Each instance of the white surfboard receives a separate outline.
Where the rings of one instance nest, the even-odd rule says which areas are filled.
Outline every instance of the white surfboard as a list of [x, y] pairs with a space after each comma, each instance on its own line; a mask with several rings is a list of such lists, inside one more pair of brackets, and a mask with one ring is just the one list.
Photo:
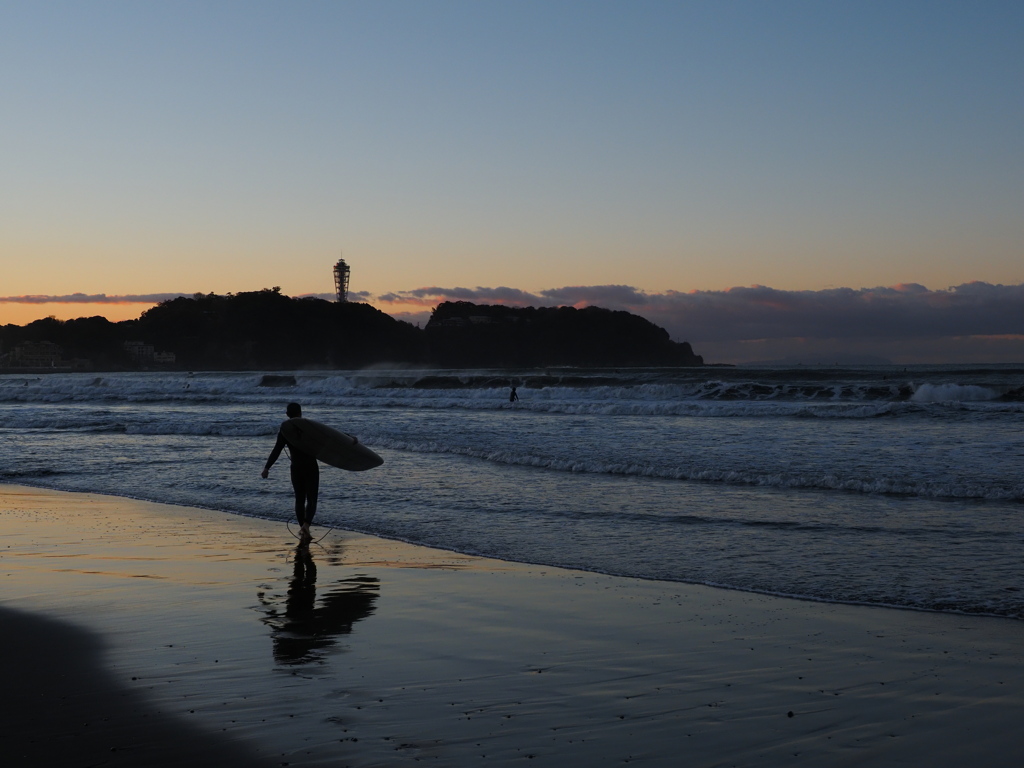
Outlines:
[[289, 444], [325, 463], [335, 467], [350, 471], [364, 471], [382, 465], [384, 460], [376, 453], [359, 442], [352, 436], [315, 421], [300, 417], [285, 420], [279, 430]]

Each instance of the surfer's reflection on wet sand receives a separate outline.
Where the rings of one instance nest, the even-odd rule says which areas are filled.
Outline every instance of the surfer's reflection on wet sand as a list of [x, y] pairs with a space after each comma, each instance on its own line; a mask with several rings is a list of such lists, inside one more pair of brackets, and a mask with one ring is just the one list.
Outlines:
[[317, 601], [317, 568], [309, 548], [299, 544], [294, 553], [294, 569], [286, 594], [263, 592], [257, 594], [266, 616], [261, 620], [271, 627], [275, 662], [284, 665], [300, 665], [321, 661], [327, 649], [335, 645], [337, 636], [351, 633], [354, 624], [372, 614], [379, 591], [379, 580], [371, 577], [357, 576], [348, 579], [332, 582]]

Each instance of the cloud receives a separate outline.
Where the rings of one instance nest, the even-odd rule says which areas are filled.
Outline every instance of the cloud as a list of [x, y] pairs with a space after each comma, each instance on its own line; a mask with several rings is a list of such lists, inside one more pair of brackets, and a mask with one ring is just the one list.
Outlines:
[[541, 295], [533, 294], [518, 289], [500, 286], [496, 288], [479, 287], [474, 289], [459, 287], [451, 288], [427, 287], [388, 293], [380, 295], [376, 298], [377, 303], [397, 304], [432, 307], [444, 301], [468, 301], [476, 303], [494, 303], [518, 306], [540, 306], [553, 305], [559, 303]]
[[428, 307], [449, 299], [523, 306], [597, 306], [634, 312], [667, 329], [674, 339], [689, 341], [709, 359], [741, 361], [797, 356], [819, 359], [848, 356], [888, 356], [903, 362], [1024, 360], [1024, 286], [972, 282], [935, 291], [917, 283], [860, 289], [839, 288], [810, 291], [786, 291], [763, 286], [737, 287], [721, 291], [707, 291], [648, 293], [626, 285], [574, 286], [543, 290], [535, 294], [511, 288], [453, 288], [431, 287], [391, 293], [377, 298], [379, 302]]
[[649, 293], [625, 285], [575, 286], [544, 290], [537, 294], [509, 288], [424, 288], [387, 294], [377, 299], [386, 303], [433, 304], [449, 299], [537, 306], [596, 305], [656, 317], [678, 329], [689, 338], [700, 340], [753, 340], [771, 338], [932, 338], [951, 335], [991, 335], [1024, 334], [1024, 285], [996, 285], [974, 282], [941, 290], [930, 290], [919, 283], [861, 289], [841, 288], [812, 291], [784, 291], [763, 286], [737, 287], [722, 291], [708, 291]]
[[1024, 285], [997, 285], [974, 282], [941, 290], [930, 290], [919, 284], [859, 289], [841, 288], [816, 291], [785, 291], [759, 286], [714, 292], [668, 293], [650, 297], [644, 315], [653, 315], [700, 340], [745, 340], [795, 338], [882, 340], [903, 339], [932, 339], [950, 336], [1010, 335], [1024, 333]]
[[606, 285], [604, 286], [573, 286], [541, 291], [541, 295], [548, 300], [544, 303], [553, 303], [564, 306], [593, 305], [607, 306], [612, 305], [635, 308], [647, 305], [650, 298], [646, 293], [630, 286], [620, 285]]
[[190, 296], [194, 294], [176, 293], [168, 293], [133, 295], [117, 295], [73, 293], [65, 295], [29, 295], [0, 297], [0, 303], [39, 304], [57, 303], [62, 304], [154, 304], [183, 296]]
[[[155, 304], [181, 297], [194, 297], [196, 293], [165, 293], [118, 295], [76, 293], [63, 295], [29, 295], [0, 297], [0, 303], [36, 304]], [[356, 291], [348, 293], [352, 301], [365, 301], [373, 298], [372, 294], [366, 291]], [[319, 298], [333, 301], [337, 295], [333, 293], [312, 293], [299, 296], [299, 298]]]

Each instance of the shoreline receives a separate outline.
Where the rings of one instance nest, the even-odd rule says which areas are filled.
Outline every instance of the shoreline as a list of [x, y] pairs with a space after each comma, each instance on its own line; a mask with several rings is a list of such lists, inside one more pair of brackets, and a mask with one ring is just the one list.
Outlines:
[[[0, 656], [4, 677], [29, 694], [5, 696], [0, 743], [6, 765], [66, 765], [70, 753], [82, 764], [162, 764], [140, 756], [166, 754], [169, 766], [189, 743], [208, 756], [187, 760], [202, 765], [308, 765], [495, 764], [668, 765], [789, 765], [797, 758], [814, 765], [1018, 765], [1024, 749], [1017, 725], [1024, 711], [1024, 624], [1016, 620], [812, 601], [692, 584], [627, 578], [476, 557], [338, 530], [303, 557], [282, 524], [240, 515], [113, 497], [0, 484]], [[80, 712], [106, 713], [84, 740]], [[30, 636], [54, 642], [21, 642]]]
[[[537, 561], [506, 559], [499, 556], [450, 549], [425, 543], [412, 542], [405, 539], [315, 523], [314, 528], [328, 528], [329, 532], [324, 538], [331, 534], [367, 537], [437, 552], [531, 568], [549, 568], [619, 579], [703, 588], [809, 603], [878, 609], [959, 617], [992, 619], [1024, 623], [1024, 617], [978, 611], [967, 611], [890, 603], [849, 600], [763, 590], [712, 582], [686, 581], [640, 575], [624, 574], [568, 565], [546, 563]], [[278, 520], [237, 511], [167, 502], [159, 502], [132, 496], [83, 491], [67, 491], [23, 482], [13, 483], [0, 481], [0, 494], [5, 487], [13, 486], [54, 493], [105, 497], [143, 504], [172, 507], [266, 523], [276, 526], [297, 526], [294, 519]], [[299, 543], [297, 537], [292, 532], [293, 544]]]

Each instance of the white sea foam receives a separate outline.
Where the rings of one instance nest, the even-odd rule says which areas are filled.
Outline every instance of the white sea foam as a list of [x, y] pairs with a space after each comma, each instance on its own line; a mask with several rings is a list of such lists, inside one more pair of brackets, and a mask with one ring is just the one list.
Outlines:
[[920, 403], [965, 402], [978, 402], [996, 400], [1001, 394], [990, 388], [972, 385], [948, 384], [922, 384], [914, 393], [911, 399], [915, 402]]
[[530, 467], [560, 472], [614, 476], [618, 475], [669, 480], [695, 481], [738, 486], [755, 486], [771, 488], [840, 491], [855, 493], [957, 499], [1024, 500], [1024, 483], [1008, 484], [999, 486], [962, 480], [883, 477], [859, 477], [836, 473], [779, 472], [750, 470], [745, 471], [715, 468], [662, 466], [641, 462], [618, 461], [612, 462], [590, 459], [546, 456], [509, 449], [477, 449], [435, 441], [419, 443], [376, 437], [376, 447], [415, 453], [453, 454], [501, 464]]

